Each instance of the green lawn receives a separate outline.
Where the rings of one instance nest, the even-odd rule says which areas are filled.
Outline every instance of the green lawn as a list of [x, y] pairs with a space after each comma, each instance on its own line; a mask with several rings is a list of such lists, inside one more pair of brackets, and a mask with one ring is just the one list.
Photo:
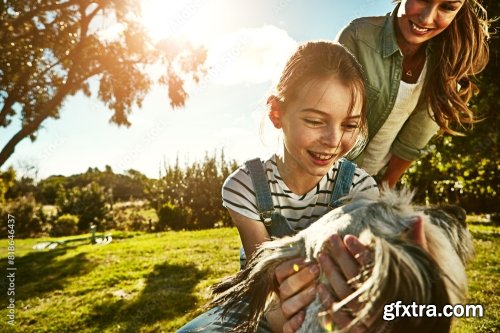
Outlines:
[[[113, 243], [103, 246], [72, 242], [68, 246], [49, 251], [33, 251], [32, 246], [43, 239], [16, 240], [16, 269], [16, 318], [15, 326], [11, 327], [7, 324], [6, 282], [6, 250], [0, 252], [2, 279], [1, 289], [0, 332], [172, 332], [200, 312], [198, 308], [208, 300], [208, 287], [223, 277], [238, 270], [239, 239], [234, 227], [193, 232], [168, 232], [156, 234], [115, 233]], [[480, 303], [485, 306], [486, 318], [474, 318], [459, 320], [453, 332], [495, 332], [499, 331], [500, 299], [497, 286], [499, 278], [500, 228], [475, 224], [470, 226], [474, 234], [477, 256], [469, 268], [470, 284], [470, 303]], [[2, 241], [2, 248], [7, 248], [6, 241]]]

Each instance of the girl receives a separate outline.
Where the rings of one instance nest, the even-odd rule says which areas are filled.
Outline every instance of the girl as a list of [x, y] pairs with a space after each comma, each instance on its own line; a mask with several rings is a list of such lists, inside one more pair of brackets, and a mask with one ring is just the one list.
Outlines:
[[[366, 133], [366, 110], [363, 78], [359, 65], [349, 52], [339, 44], [327, 42], [310, 42], [300, 46], [287, 62], [273, 95], [268, 98], [269, 117], [274, 127], [282, 131], [283, 141], [283, 151], [267, 160], [241, 167], [228, 177], [222, 189], [223, 202], [239, 232], [246, 256], [251, 256], [258, 245], [274, 236], [283, 236], [279, 230], [269, 226], [286, 226], [288, 232], [294, 232], [307, 227], [336, 204], [332, 199], [339, 184], [345, 184], [347, 190], [344, 194], [367, 191], [378, 191], [376, 182], [365, 172], [341, 157], [362, 147]], [[191, 332], [197, 330], [212, 332], [224, 332], [238, 324], [237, 314], [229, 314], [221, 320], [217, 308], [202, 315], [182, 328], [178, 332]], [[279, 305], [270, 311], [259, 327], [259, 332], [281, 332], [284, 324]], [[271, 202], [269, 216], [263, 208], [266, 199], [264, 194], [268, 189]], [[255, 171], [251, 165], [263, 171], [264, 187], [255, 178]], [[308, 270], [315, 275], [320, 271], [316, 265]], [[352, 165], [352, 173], [347, 172], [348, 167]], [[314, 285], [309, 292], [315, 294]]]
[[[352, 52], [363, 67], [368, 99], [368, 143], [361, 155], [356, 158], [356, 162], [370, 173], [393, 188], [400, 177], [413, 161], [423, 156], [428, 150], [425, 146], [438, 130], [452, 134], [459, 134], [454, 128], [475, 122], [474, 115], [467, 104], [476, 88], [468, 78], [482, 71], [488, 62], [489, 51], [487, 41], [489, 37], [487, 15], [479, 0], [397, 0], [394, 11], [384, 17], [368, 17], [356, 19], [340, 32], [337, 40]], [[292, 332], [300, 327], [303, 314], [300, 310], [311, 300], [303, 295], [304, 286], [308, 286], [314, 278], [305, 271], [300, 276], [288, 267], [277, 273], [278, 280], [294, 280], [293, 288], [282, 294], [281, 302], [294, 311], [286, 311], [287, 323], [285, 332]], [[331, 272], [338, 277], [345, 276], [344, 268], [348, 264], [336, 262], [343, 272]], [[351, 256], [341, 243], [340, 252], [344, 254], [343, 259]], [[327, 256], [321, 268], [333, 267]], [[357, 250], [349, 249], [354, 253], [362, 251], [363, 246], [357, 243]], [[336, 323], [342, 328], [348, 320], [343, 319]], [[351, 267], [356, 265], [356, 260], [350, 257]], [[340, 257], [336, 253], [335, 262]]]

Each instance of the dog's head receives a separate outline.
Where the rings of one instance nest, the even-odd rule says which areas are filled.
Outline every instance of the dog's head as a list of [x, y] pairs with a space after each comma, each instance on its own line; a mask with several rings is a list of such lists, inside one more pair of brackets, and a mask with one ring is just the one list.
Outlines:
[[[439, 312], [443, 306], [462, 302], [466, 296], [467, 282], [465, 265], [473, 255], [472, 241], [465, 222], [465, 210], [455, 206], [417, 207], [410, 204], [411, 196], [409, 192], [384, 191], [379, 198], [351, 211], [352, 224], [356, 224], [362, 218], [367, 227], [359, 234], [366, 244], [370, 244], [374, 252], [374, 264], [366, 279], [357, 282], [355, 286], [359, 291], [359, 296], [365, 305], [356, 315], [353, 324], [358, 320], [369, 322], [374, 332], [386, 327], [385, 331], [398, 332], [420, 332], [425, 331], [448, 332], [452, 321], [448, 318], [435, 318], [425, 317], [425, 311], [423, 318], [400, 318], [388, 323], [382, 317], [385, 306], [399, 301], [403, 304], [434, 304]], [[335, 308], [342, 309], [342, 301]], [[355, 198], [352, 205], [358, 205]], [[351, 233], [352, 229], [343, 232]], [[346, 210], [350, 210], [348, 203]]]
[[[399, 301], [405, 304], [434, 304], [438, 308], [461, 301], [465, 298], [466, 286], [465, 263], [472, 255], [472, 243], [465, 224], [465, 213], [458, 208], [444, 207], [419, 208], [411, 205], [411, 193], [406, 191], [400, 192], [384, 191], [380, 197], [358, 196], [346, 205], [330, 212], [297, 235], [264, 243], [256, 252], [245, 269], [215, 288], [217, 296], [212, 304], [221, 306], [226, 310], [235, 307], [242, 298], [249, 301], [248, 320], [236, 329], [250, 332], [254, 330], [264, 311], [266, 301], [275, 290], [274, 271], [280, 263], [301, 256], [314, 261], [331, 234], [337, 233], [342, 236], [353, 233], [372, 249], [374, 256], [373, 264], [363, 270], [358, 279], [353, 279], [354, 294], [364, 305], [354, 316], [353, 325], [360, 321], [370, 323], [370, 331], [379, 331], [384, 328], [393, 332], [448, 331], [450, 324], [449, 318], [404, 318], [387, 323], [383, 318], [384, 305]], [[302, 332], [319, 330], [318, 315], [321, 310], [321, 304], [308, 307], [309, 324], [304, 323]], [[339, 300], [335, 308], [342, 311], [348, 300]], [[426, 248], [421, 247], [424, 239]]]

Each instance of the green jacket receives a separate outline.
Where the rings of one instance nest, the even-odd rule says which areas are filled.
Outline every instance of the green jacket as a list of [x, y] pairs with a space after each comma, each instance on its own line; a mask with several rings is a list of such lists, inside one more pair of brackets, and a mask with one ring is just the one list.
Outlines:
[[[337, 38], [339, 42], [352, 52], [362, 66], [365, 76], [368, 105], [368, 124], [369, 140], [371, 140], [383, 125], [394, 106], [402, 75], [402, 54], [396, 41], [394, 26], [394, 12], [381, 17], [367, 17], [354, 20], [340, 32]], [[427, 106], [417, 106], [399, 132], [391, 147], [391, 153], [403, 159], [412, 161], [420, 158], [429, 152], [432, 148], [426, 147], [431, 139], [440, 128], [430, 115], [430, 111]], [[427, 50], [428, 69], [433, 67], [428, 65], [432, 59], [430, 46]], [[355, 161], [362, 166], [362, 153]], [[428, 70], [426, 80], [428, 80], [431, 74]]]

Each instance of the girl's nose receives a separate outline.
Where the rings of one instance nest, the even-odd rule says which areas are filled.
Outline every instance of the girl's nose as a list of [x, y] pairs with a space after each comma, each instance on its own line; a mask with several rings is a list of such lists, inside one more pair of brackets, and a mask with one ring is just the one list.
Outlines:
[[342, 138], [342, 134], [343, 134], [341, 130], [333, 128], [329, 129], [327, 129], [323, 134], [322, 138], [322, 142], [325, 146], [334, 148], [339, 146]]

